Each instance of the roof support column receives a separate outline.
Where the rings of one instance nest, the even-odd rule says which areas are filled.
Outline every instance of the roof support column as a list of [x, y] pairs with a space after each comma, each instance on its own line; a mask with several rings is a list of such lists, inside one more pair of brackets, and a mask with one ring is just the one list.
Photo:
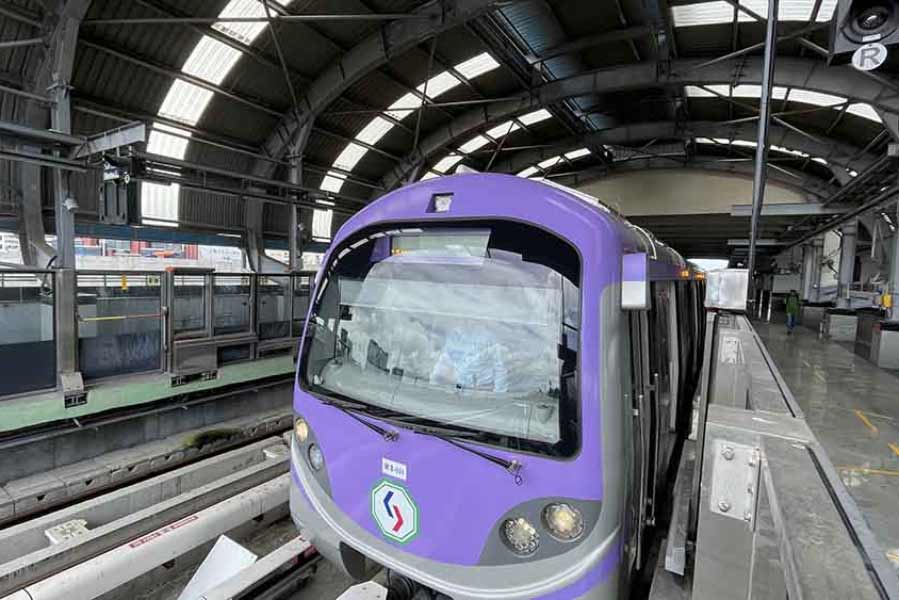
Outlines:
[[801, 289], [800, 293], [802, 301], [811, 301], [814, 293], [813, 281], [815, 260], [815, 249], [811, 241], [801, 245], [802, 253], [801, 278]]
[[[892, 304], [887, 316], [888, 320], [893, 321], [899, 321], [899, 231], [893, 233], [893, 248], [890, 278], [890, 287], [889, 291], [892, 296]], [[894, 218], [899, 218], [899, 202], [895, 206]]]
[[822, 269], [822, 264], [824, 240], [824, 235], [819, 235], [812, 239], [812, 248], [810, 292], [808, 300], [814, 302], [818, 302], [820, 298], [820, 289]]
[[[289, 214], [288, 237], [288, 264], [290, 272], [295, 272], [301, 270], [302, 266], [302, 221], [300, 215], [301, 207], [294, 204], [288, 207]], [[289, 177], [289, 181], [296, 185], [302, 185], [302, 160], [299, 156], [290, 158]]]
[[853, 219], [845, 223], [841, 228], [842, 235], [841, 244], [838, 289], [836, 304], [837, 308], [850, 308], [850, 290], [853, 279], [856, 253], [858, 226], [858, 219]]
[[265, 252], [263, 229], [263, 215], [266, 202], [260, 199], [244, 197], [246, 228], [244, 236], [244, 247], [251, 270], [258, 274], [280, 274], [288, 271], [288, 265], [269, 257]]
[[770, 101], [773, 87], [779, 0], [769, 0], [766, 28], [766, 38], [759, 113], [758, 136], [755, 159], [755, 168], [753, 180], [753, 207], [750, 228], [750, 242], [748, 262], [749, 283], [748, 298], [754, 298], [754, 289], [756, 258], [756, 241], [758, 233], [758, 223], [764, 199], [767, 174], [769, 129], [771, 114], [771, 105]]

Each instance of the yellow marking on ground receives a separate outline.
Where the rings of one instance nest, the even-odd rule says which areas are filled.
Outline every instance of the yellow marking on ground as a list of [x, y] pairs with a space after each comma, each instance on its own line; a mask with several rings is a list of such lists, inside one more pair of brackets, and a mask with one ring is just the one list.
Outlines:
[[888, 445], [893, 452], [898, 458], [899, 456], [899, 444], [893, 443], [889, 443], [888, 441]]
[[876, 435], [880, 432], [878, 429], [868, 418], [862, 411], [856, 409], [853, 411], [857, 417], [870, 431]]
[[878, 469], [874, 469], [866, 467], [856, 466], [842, 466], [837, 469], [842, 472], [855, 472], [868, 475], [876, 475], [895, 476], [899, 477], [899, 470]]
[[899, 549], [894, 550], [890, 550], [885, 553], [886, 557], [891, 561], [899, 565]]

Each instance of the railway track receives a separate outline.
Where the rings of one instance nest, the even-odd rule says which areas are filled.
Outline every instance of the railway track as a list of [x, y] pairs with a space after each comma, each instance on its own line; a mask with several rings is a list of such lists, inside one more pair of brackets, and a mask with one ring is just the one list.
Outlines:
[[309, 544], [298, 537], [288, 514], [288, 449], [282, 437], [270, 437], [226, 449], [135, 481], [129, 481], [88, 498], [81, 498], [0, 528], [0, 598], [7, 600], [50, 600], [55, 598], [140, 597], [155, 583], [172, 577], [175, 572], [192, 569], [206, 554], [217, 538], [226, 534], [236, 540], [247, 539], [273, 528], [292, 538], [276, 549], [262, 547], [266, 554], [242, 580], [229, 583], [231, 591], [239, 584], [268, 598], [282, 597], [313, 573], [319, 556]]

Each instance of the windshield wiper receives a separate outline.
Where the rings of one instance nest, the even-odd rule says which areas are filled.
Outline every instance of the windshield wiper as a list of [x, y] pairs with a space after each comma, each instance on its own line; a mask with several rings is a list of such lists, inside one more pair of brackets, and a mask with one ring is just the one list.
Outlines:
[[418, 434], [427, 435], [440, 439], [448, 443], [500, 466], [513, 476], [516, 484], [521, 485], [523, 481], [521, 474], [522, 464], [516, 460], [510, 460], [484, 452], [475, 449], [460, 443], [459, 440], [484, 441], [488, 436], [481, 432], [472, 432], [437, 426], [425, 425], [417, 423], [406, 422], [402, 424], [407, 426], [414, 432]]
[[359, 411], [368, 414], [371, 408], [366, 404], [325, 396], [316, 395], [320, 402], [327, 405], [332, 406], [379, 434], [385, 441], [396, 441], [400, 435], [395, 431], [390, 431], [366, 420], [357, 415], [352, 411]]

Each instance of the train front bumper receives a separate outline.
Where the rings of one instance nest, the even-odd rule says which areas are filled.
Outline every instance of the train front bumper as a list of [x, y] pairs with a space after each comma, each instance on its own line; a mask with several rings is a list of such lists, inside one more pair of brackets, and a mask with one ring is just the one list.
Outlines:
[[291, 469], [293, 484], [290, 490], [290, 508], [292, 517], [304, 536], [312, 542], [321, 554], [351, 576], [360, 579], [370, 575], [372, 567], [382, 566], [399, 573], [425, 586], [445, 594], [456, 600], [574, 600], [578, 599], [609, 600], [618, 599], [621, 583], [621, 549], [618, 529], [603, 539], [588, 539], [583, 542], [593, 548], [581, 558], [573, 561], [565, 556], [535, 562], [498, 566], [459, 565], [433, 561], [400, 550], [378, 539], [344, 516], [325, 494], [317, 494], [318, 484], [299, 467], [295, 454]]

